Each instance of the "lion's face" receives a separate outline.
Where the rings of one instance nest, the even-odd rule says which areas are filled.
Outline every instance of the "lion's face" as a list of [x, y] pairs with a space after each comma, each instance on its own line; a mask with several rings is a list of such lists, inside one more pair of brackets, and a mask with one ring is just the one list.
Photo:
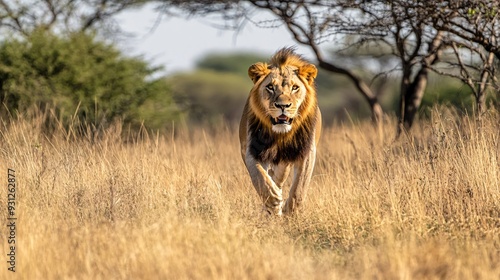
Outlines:
[[316, 70], [315, 66], [310, 64], [299, 68], [295, 66], [288, 65], [280, 67], [267, 67], [267, 65], [262, 63], [256, 63], [249, 70], [250, 76], [255, 83], [254, 88], [259, 94], [258, 107], [263, 110], [264, 118], [268, 119], [272, 126], [272, 130], [277, 133], [286, 133], [291, 131], [295, 120], [300, 117], [300, 107], [306, 99], [309, 90], [313, 79], [316, 75]]
[[259, 92], [261, 95], [261, 101], [272, 124], [273, 131], [280, 133], [284, 133], [289, 132], [292, 128], [292, 124], [297, 115], [298, 109], [305, 98], [307, 91], [306, 87], [297, 75], [292, 67], [287, 66], [282, 69], [274, 68], [270, 72], [261, 83], [259, 87]]

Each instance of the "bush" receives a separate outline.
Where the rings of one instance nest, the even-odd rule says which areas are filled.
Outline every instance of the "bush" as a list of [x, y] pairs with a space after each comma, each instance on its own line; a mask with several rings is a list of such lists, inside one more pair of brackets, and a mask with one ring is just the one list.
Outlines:
[[152, 67], [139, 58], [129, 58], [122, 55], [114, 46], [97, 40], [93, 34], [75, 33], [62, 37], [40, 30], [34, 32], [24, 40], [10, 39], [0, 43], [0, 99], [6, 108], [2, 108], [2, 117], [24, 113], [28, 114], [35, 109], [53, 108], [63, 124], [68, 125], [76, 118], [99, 128], [117, 119], [123, 120], [125, 124], [137, 126], [142, 123], [153, 128], [160, 128], [162, 124], [176, 117], [177, 112], [167, 86], [163, 79], [151, 79], [152, 75], [161, 69]]

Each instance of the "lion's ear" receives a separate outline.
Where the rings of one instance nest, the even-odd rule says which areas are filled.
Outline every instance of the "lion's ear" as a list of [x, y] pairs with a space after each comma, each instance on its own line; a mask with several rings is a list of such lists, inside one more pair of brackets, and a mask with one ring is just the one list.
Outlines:
[[259, 62], [250, 66], [248, 70], [248, 74], [254, 84], [260, 79], [260, 77], [267, 75], [270, 71], [266, 63]]
[[309, 84], [309, 85], [313, 85], [315, 79], [317, 75], [317, 69], [315, 65], [311, 64], [307, 64], [300, 67], [298, 72], [299, 76], [301, 76], [307, 80]]

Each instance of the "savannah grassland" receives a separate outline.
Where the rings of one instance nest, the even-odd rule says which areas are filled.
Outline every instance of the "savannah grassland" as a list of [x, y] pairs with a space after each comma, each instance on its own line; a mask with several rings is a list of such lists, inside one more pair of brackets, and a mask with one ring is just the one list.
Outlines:
[[[240, 158], [236, 127], [221, 128], [215, 134], [199, 129], [162, 136], [144, 133], [131, 137], [116, 127], [105, 131], [97, 140], [73, 139], [71, 132], [59, 129], [51, 137], [43, 135], [41, 122], [16, 120], [9, 125], [3, 125], [0, 133], [1, 203], [0, 220], [2, 224], [0, 239], [1, 264], [0, 279], [500, 279], [500, 117], [498, 113], [488, 113], [480, 123], [469, 117], [458, 116], [443, 108], [434, 112], [432, 118], [417, 125], [412, 136], [394, 140], [394, 121], [387, 120], [380, 135], [367, 123], [325, 128], [320, 144], [316, 167], [305, 207], [293, 217], [267, 218], [261, 214], [261, 205]], [[17, 179], [16, 197], [17, 233], [16, 273], [8, 272], [6, 230], [7, 168], [15, 168]]]

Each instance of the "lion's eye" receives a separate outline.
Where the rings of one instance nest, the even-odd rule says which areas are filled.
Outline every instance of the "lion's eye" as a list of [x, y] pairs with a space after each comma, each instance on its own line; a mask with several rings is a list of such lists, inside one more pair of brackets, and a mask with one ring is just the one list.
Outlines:
[[274, 91], [274, 87], [273, 84], [268, 84], [266, 87], [267, 90], [273, 92]]
[[292, 86], [292, 91], [297, 91], [299, 88], [299, 86], [295, 85]]

